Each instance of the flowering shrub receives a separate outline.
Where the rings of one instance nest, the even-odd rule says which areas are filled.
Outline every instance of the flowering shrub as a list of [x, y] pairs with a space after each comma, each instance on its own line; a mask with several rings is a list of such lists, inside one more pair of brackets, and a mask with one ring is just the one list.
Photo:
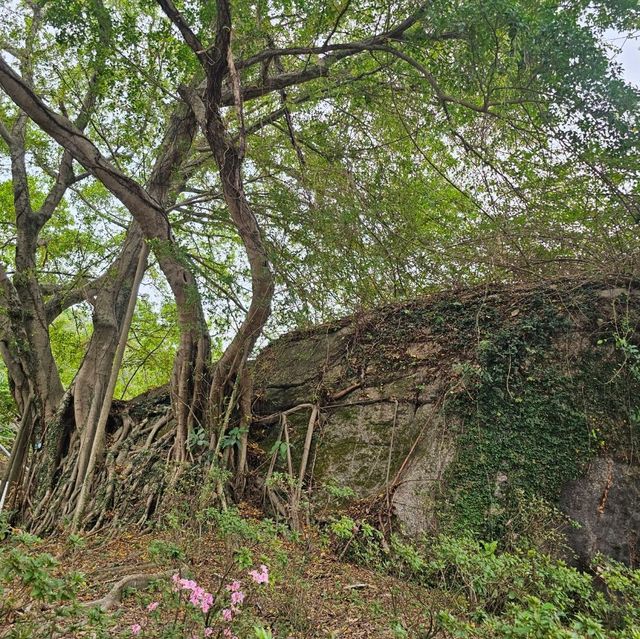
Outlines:
[[[238, 639], [234, 629], [235, 622], [240, 615], [247, 596], [240, 579], [234, 579], [225, 584], [223, 579], [214, 594], [194, 580], [182, 577], [176, 573], [171, 577], [169, 589], [162, 601], [155, 600], [147, 605], [145, 616], [130, 626], [130, 636], [143, 637], [185, 637], [189, 639], [209, 638]], [[263, 564], [257, 569], [247, 571], [252, 583], [259, 585], [269, 584], [269, 569]], [[167, 625], [167, 619], [172, 619], [171, 625]], [[256, 627], [255, 632], [265, 630]]]
[[263, 564], [262, 564], [259, 571], [255, 570], [249, 571], [249, 573], [252, 578], [256, 583], [260, 584], [264, 583], [268, 583], [269, 575], [267, 567]]

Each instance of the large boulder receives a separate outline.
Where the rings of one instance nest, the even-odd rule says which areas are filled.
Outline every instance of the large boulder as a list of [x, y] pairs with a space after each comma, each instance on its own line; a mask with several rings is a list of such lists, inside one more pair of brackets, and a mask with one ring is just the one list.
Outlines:
[[[517, 538], [543, 518], [535, 509], [554, 504], [581, 526], [568, 535], [582, 562], [600, 551], [632, 565], [638, 563], [640, 404], [640, 355], [637, 350], [640, 292], [632, 281], [576, 281], [567, 279], [538, 285], [498, 286], [452, 291], [389, 306], [284, 336], [266, 348], [256, 360], [256, 413], [265, 417], [305, 404], [319, 405], [323, 420], [314, 435], [313, 462], [306, 480], [317, 486], [329, 483], [350, 487], [358, 500], [391, 513], [408, 534], [437, 531], [471, 531], [483, 537]], [[290, 415], [294, 462], [299, 459], [309, 414], [303, 410]], [[264, 419], [255, 431], [258, 442], [268, 451], [276, 434], [275, 420]]]

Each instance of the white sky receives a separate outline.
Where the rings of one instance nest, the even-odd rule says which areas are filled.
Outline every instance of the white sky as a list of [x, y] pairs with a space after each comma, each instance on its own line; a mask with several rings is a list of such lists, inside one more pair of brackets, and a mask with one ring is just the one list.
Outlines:
[[614, 32], [607, 32], [604, 37], [614, 46], [622, 49], [616, 57], [618, 61], [623, 67], [625, 80], [640, 88], [640, 36], [635, 38], [629, 38]]

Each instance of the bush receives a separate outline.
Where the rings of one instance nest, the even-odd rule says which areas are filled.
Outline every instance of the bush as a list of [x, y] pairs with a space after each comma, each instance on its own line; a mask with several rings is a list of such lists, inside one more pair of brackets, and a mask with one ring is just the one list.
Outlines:
[[594, 578], [534, 550], [497, 553], [497, 542], [487, 543], [471, 539], [441, 536], [425, 549], [427, 560], [422, 574], [427, 582], [441, 590], [460, 595], [464, 604], [457, 614], [451, 611], [440, 612], [440, 626], [457, 638], [504, 639], [525, 637], [529, 639], [603, 639], [611, 637], [628, 638], [640, 637], [640, 573], [616, 562], [599, 558], [595, 566], [596, 574], [606, 587], [606, 594], [597, 589]]
[[[341, 516], [330, 526], [336, 548], [343, 556], [404, 578], [406, 586], [404, 595], [416, 600], [424, 613], [420, 618], [402, 618], [394, 632], [399, 636], [436, 636], [437, 631], [462, 639], [607, 639], [611, 638], [640, 639], [640, 572], [599, 556], [594, 564], [595, 578], [528, 546], [501, 553], [497, 542], [485, 542], [469, 537], [439, 536], [418, 547], [393, 534], [387, 547], [379, 532], [364, 522]], [[441, 610], [420, 599], [416, 583], [433, 588], [434, 598], [446, 601]], [[436, 620], [428, 625], [429, 633], [414, 631], [426, 619]]]
[[508, 603], [523, 603], [534, 597], [549, 603], [565, 611], [572, 609], [583, 609], [594, 595], [590, 577], [568, 566], [564, 562], [555, 560], [534, 550], [497, 553], [497, 542], [485, 542], [472, 539], [441, 536], [425, 551], [428, 559], [424, 571], [427, 582], [438, 588], [462, 594], [473, 607], [478, 607], [489, 613], [501, 613]]
[[62, 622], [66, 628], [76, 633], [90, 628], [97, 639], [106, 637], [106, 617], [98, 610], [90, 611], [80, 608], [77, 596], [85, 580], [80, 573], [72, 572], [59, 577], [54, 574], [59, 564], [51, 554], [34, 552], [39, 542], [39, 538], [25, 534], [13, 536], [0, 550], [0, 616], [11, 633], [7, 636], [33, 638], [53, 636]]

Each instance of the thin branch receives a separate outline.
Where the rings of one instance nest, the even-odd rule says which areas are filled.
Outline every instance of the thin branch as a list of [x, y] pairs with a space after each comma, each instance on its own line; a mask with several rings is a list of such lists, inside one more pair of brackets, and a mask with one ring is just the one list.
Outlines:
[[2, 120], [0, 120], [0, 135], [9, 148], [14, 144], [14, 138], [11, 133]]
[[207, 51], [198, 38], [186, 22], [171, 0], [158, 0], [158, 3], [171, 22], [176, 26], [186, 44], [191, 48], [198, 58], [203, 66], [207, 66], [211, 61]]
[[349, 9], [351, 4], [351, 0], [347, 0], [338, 15], [331, 31], [328, 35], [324, 42], [322, 46], [326, 47], [336, 32], [342, 19]]
[[68, 187], [76, 181], [73, 172], [73, 159], [71, 153], [65, 149], [62, 156], [58, 172], [53, 186], [47, 195], [41, 207], [37, 212], [38, 222], [38, 227], [42, 228], [47, 221], [48, 221], [66, 193]]
[[350, 43], [342, 43], [330, 44], [326, 43], [321, 46], [281, 48], [277, 49], [269, 48], [243, 61], [237, 63], [237, 69], [244, 69], [277, 56], [302, 55], [321, 55], [328, 54], [324, 60], [333, 59], [338, 60], [362, 51], [376, 44], [381, 44], [391, 40], [399, 40], [415, 24], [424, 16], [429, 3], [423, 3], [417, 11], [391, 29], [363, 40]]

